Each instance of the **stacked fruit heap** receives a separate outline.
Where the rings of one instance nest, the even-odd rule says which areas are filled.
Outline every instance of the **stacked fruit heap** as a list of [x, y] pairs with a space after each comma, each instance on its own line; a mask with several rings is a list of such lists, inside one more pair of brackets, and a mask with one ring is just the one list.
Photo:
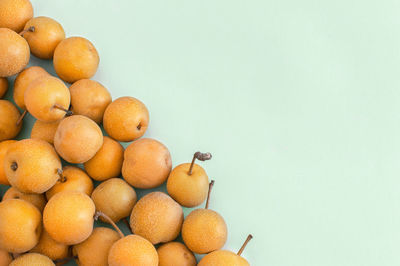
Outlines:
[[[176, 266], [196, 265], [196, 260], [193, 253], [208, 254], [197, 265], [249, 265], [240, 255], [251, 236], [247, 239], [238, 253], [221, 250], [227, 240], [227, 228], [224, 219], [215, 211], [208, 209], [209, 198], [213, 182], [209, 182], [206, 171], [194, 161], [212, 159], [209, 153], [196, 152], [191, 163], [184, 163], [171, 170], [171, 156], [166, 146], [156, 140], [142, 137], [148, 127], [149, 115], [147, 108], [142, 102], [132, 97], [122, 97], [113, 101], [107, 89], [99, 83], [89, 79], [96, 73], [100, 58], [93, 44], [84, 38], [78, 37], [65, 38], [64, 30], [58, 22], [48, 17], [33, 17], [33, 9], [29, 0], [0, 0], [0, 99], [8, 88], [8, 77], [18, 74], [15, 80], [13, 94], [16, 105], [23, 110], [22, 114], [10, 101], [0, 100], [0, 184], [11, 186], [4, 195], [0, 207], [0, 265], [61, 265], [74, 258], [79, 265], [172, 265]], [[54, 67], [59, 78], [52, 76], [39, 66], [26, 67], [31, 53], [40, 59], [53, 59]], [[31, 131], [31, 138], [18, 141], [14, 139], [22, 129], [23, 117], [27, 112], [37, 119]], [[134, 188], [147, 189], [159, 187], [166, 181], [168, 194], [161, 192], [151, 192], [138, 201]], [[184, 219], [182, 207], [197, 207], [206, 200], [205, 209], [195, 209]], [[132, 234], [125, 236], [115, 224], [120, 221], [125, 221]], [[112, 225], [115, 230], [105, 227], [93, 227], [96, 219]], [[132, 142], [125, 150], [119, 142]], [[99, 124], [103, 124], [105, 130], [109, 137], [103, 135]], [[183, 243], [175, 242], [181, 232]], [[95, 189], [92, 179], [101, 182]], [[63, 167], [60, 157], [70, 164]], [[83, 169], [71, 164], [83, 164]], [[69, 89], [64, 82], [72, 83]]]

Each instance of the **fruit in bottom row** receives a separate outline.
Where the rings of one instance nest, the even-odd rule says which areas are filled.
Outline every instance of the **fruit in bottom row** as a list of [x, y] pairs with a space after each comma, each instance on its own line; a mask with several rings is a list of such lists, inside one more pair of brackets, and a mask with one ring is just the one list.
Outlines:
[[36, 207], [30, 203], [20, 199], [9, 199], [0, 203], [0, 248], [12, 253], [23, 253], [33, 248], [38, 243], [42, 230], [42, 215]]
[[0, 78], [0, 100], [5, 95], [8, 90], [8, 84], [9, 86], [7, 78], [1, 77]]
[[20, 117], [20, 113], [18, 109], [9, 101], [5, 100], [0, 100], [0, 115], [1, 113], [0, 120], [0, 141], [12, 139], [16, 137], [21, 130], [22, 126], [21, 122], [18, 126], [17, 122]]
[[5, 172], [8, 180], [12, 186], [25, 193], [42, 193], [48, 190], [56, 183], [59, 178], [58, 173], [58, 169], [61, 169], [61, 162], [53, 147], [45, 141], [32, 139], [25, 139], [10, 145], [4, 159]]
[[[183, 220], [183, 212], [182, 207], [166, 194], [161, 192], [153, 192], [144, 196], [137, 202], [132, 211], [130, 218], [130, 226], [134, 234], [139, 235], [147, 239], [153, 244], [168, 242], [176, 239], [180, 232]], [[148, 222], [150, 218], [152, 222]]]
[[29, 46], [25, 39], [15, 32], [7, 28], [0, 28], [0, 77], [8, 77], [16, 74], [23, 70], [28, 63], [30, 58], [30, 53]]
[[57, 128], [54, 140], [54, 146], [60, 156], [65, 160], [71, 163], [84, 163], [94, 157], [97, 152], [103, 145], [103, 136], [100, 128], [93, 120], [81, 115], [72, 115], [74, 116], [67, 117], [62, 120]]
[[46, 266], [55, 266], [55, 265], [51, 259], [41, 254], [37, 253], [27, 253], [15, 259], [10, 265], [11, 266], [25, 266], [29, 265]]
[[18, 33], [22, 30], [27, 21], [33, 17], [33, 8], [31, 2], [28, 0], [0, 0], [0, 28], [5, 27], [3, 28], [8, 28]]
[[29, 252], [36, 252], [44, 255], [48, 257], [53, 260], [58, 260], [63, 259], [67, 257], [69, 252], [69, 248], [68, 245], [62, 244], [57, 242], [53, 239], [50, 236], [46, 231], [47, 230], [42, 230], [42, 234], [41, 235], [38, 244]]
[[183, 244], [179, 242], [170, 242], [160, 246], [157, 250], [158, 255], [159, 259], [159, 266], [177, 266], [175, 265], [184, 266], [195, 266], [197, 265], [195, 257], [191, 251]]
[[109, 266], [119, 266], [124, 265], [139, 266], [143, 265], [150, 266], [158, 266], [158, 256], [157, 252], [155, 248], [149, 241], [142, 237], [137, 235], [129, 235], [113, 243], [108, 255], [108, 262]]
[[9, 252], [6, 251], [2, 249], [0, 249], [0, 265], [3, 266], [7, 266], [11, 263], [13, 259]]

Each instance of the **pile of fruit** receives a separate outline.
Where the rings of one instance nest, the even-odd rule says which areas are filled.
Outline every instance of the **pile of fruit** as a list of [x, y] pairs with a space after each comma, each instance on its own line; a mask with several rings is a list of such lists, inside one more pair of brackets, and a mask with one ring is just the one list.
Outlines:
[[[209, 182], [206, 172], [195, 160], [204, 161], [211, 159], [211, 154], [196, 152], [191, 162], [178, 165], [173, 169], [169, 151], [166, 146], [154, 139], [141, 138], [148, 128], [149, 112], [142, 102], [132, 97], [122, 97], [112, 101], [111, 95], [103, 85], [90, 79], [96, 72], [99, 64], [99, 55], [93, 44], [83, 37], [66, 37], [63, 28], [56, 20], [46, 17], [33, 17], [33, 9], [29, 0], [0, 0], [0, 99], [4, 96], [8, 88], [8, 78], [16, 75], [13, 91], [14, 104], [7, 100], [0, 100], [0, 185], [11, 185], [2, 198], [0, 205], [0, 265], [62, 265], [73, 259], [79, 265], [98, 266], [102, 265], [153, 266], [159, 265], [182, 266], [196, 265], [221, 266], [235, 266], [250, 265], [240, 254], [250, 239], [250, 235], [237, 253], [221, 250], [227, 239], [227, 226], [222, 216], [208, 207], [213, 181]], [[53, 76], [39, 66], [27, 67], [31, 53], [36, 57], [47, 60], [52, 59], [58, 77]], [[22, 129], [24, 116], [28, 113], [36, 119], [29, 139], [14, 140]], [[149, 193], [138, 200], [135, 189], [155, 189], [166, 182], [168, 194], [159, 191]], [[124, 221], [132, 234], [124, 235], [115, 223]], [[185, 218], [182, 207], [193, 208], [205, 203], [205, 208], [195, 209]], [[197, 263], [194, 253], [206, 255]], [[131, 142], [126, 149], [119, 142]], [[108, 136], [103, 136], [101, 124]], [[182, 241], [176, 240], [181, 235]]]

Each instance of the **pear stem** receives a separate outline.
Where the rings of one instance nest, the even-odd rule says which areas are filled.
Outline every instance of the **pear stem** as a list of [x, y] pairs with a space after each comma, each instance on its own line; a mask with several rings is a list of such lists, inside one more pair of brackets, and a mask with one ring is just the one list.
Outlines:
[[129, 231], [133, 234], [132, 230], [130, 226], [130, 224], [127, 218], [123, 219], [123, 221], [127, 227]]
[[215, 181], [214, 180], [211, 180], [210, 184], [209, 182], [209, 188], [208, 192], [207, 197], [205, 208], [206, 209], [208, 209], [209, 205], [209, 203], [211, 191], [214, 185]]
[[100, 211], [96, 211], [95, 216], [94, 214], [94, 219], [97, 220], [98, 220], [100, 216], [101, 217], [103, 218], [114, 227], [115, 230], [117, 231], [121, 238], [125, 237], [123, 233], [119, 228], [112, 220], [111, 218], [104, 213]]
[[237, 255], [238, 255], [240, 256], [244, 250], [248, 243], [253, 237], [250, 233], [240, 249], [237, 253]]
[[34, 32], [35, 31], [35, 27], [33, 26], [32, 26], [27, 29], [20, 32], [19, 34], [22, 36], [27, 32]]
[[27, 110], [25, 109], [24, 111], [20, 116], [17, 122], [16, 123], [16, 124], [18, 127], [26, 115], [27, 114]]
[[73, 115], [73, 112], [64, 108], [61, 106], [57, 104], [56, 104], [52, 107], [60, 110], [61, 110], [65, 112], [66, 112], [66, 116], [70, 116]]
[[57, 174], [58, 174], [60, 178], [59, 179], [60, 182], [62, 183], [66, 182], [66, 178], [63, 174], [63, 170], [61, 169], [57, 169]]
[[190, 174], [191, 176], [194, 165], [196, 159], [203, 161], [210, 160], [212, 157], [211, 153], [207, 152], [207, 153], [196, 152], [193, 157], [188, 173], [189, 176]]

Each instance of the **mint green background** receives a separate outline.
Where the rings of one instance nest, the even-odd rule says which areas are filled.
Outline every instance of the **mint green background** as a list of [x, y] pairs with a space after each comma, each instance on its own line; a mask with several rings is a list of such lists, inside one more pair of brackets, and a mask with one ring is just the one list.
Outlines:
[[[399, 164], [400, 150], [400, 33], [400, 1], [382, 1], [252, 0], [245, 1], [209, 0], [83, 1], [73, 0], [65, 1], [33, 0], [36, 15], [50, 16], [61, 22], [69, 36], [85, 36], [95, 44], [101, 56], [100, 68], [94, 78], [109, 88], [114, 98], [129, 95], [139, 98], [148, 106], [151, 116], [150, 127], [146, 135], [160, 140], [170, 148], [174, 165], [189, 161], [193, 152], [197, 150], [213, 152], [213, 160], [202, 164], [216, 183], [212, 196], [211, 207], [223, 214], [229, 227], [229, 237], [226, 248], [237, 250], [249, 232], [255, 235], [244, 254], [252, 265], [291, 266], [400, 266]], [[32, 120], [25, 121], [27, 129]], [[44, 63], [33, 59], [33, 64]]]

